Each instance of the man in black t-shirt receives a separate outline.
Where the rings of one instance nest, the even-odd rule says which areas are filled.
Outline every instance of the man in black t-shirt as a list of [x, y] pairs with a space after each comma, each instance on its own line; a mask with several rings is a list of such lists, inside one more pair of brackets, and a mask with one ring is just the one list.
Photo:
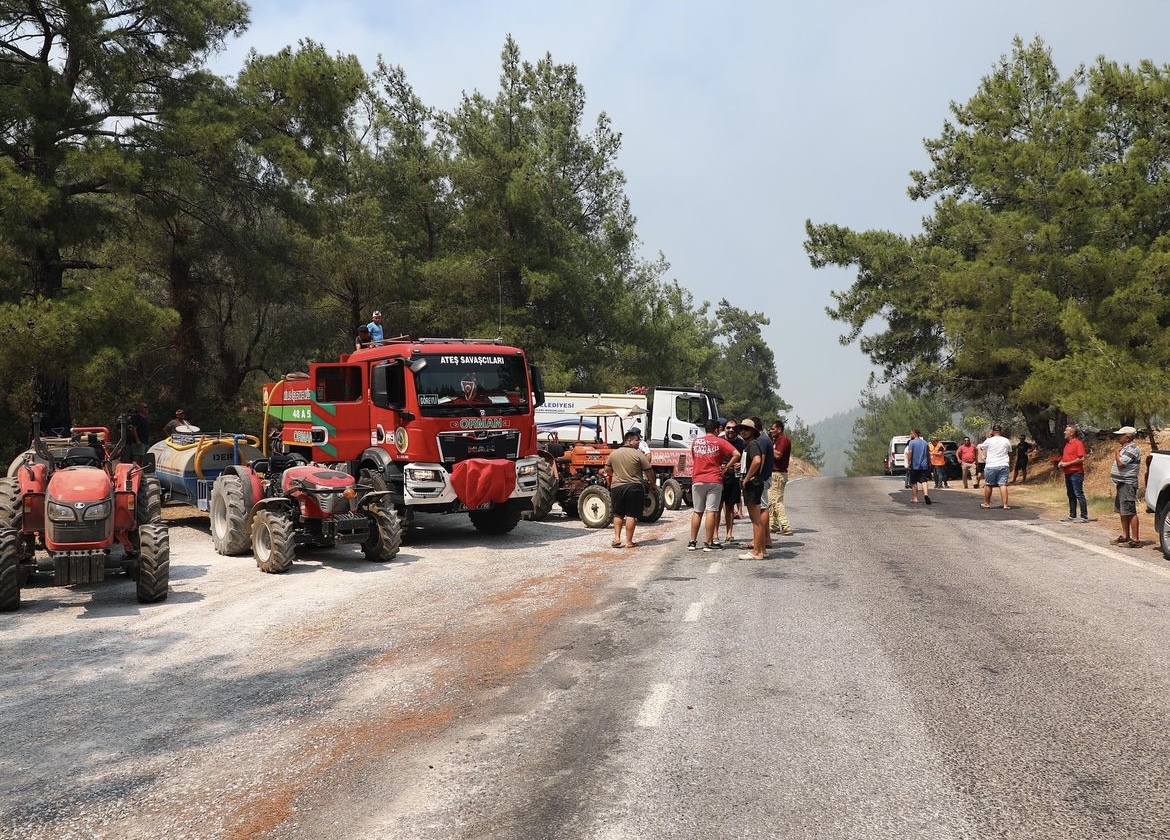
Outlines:
[[1026, 441], [1025, 435], [1021, 435], [1018, 443], [1015, 448], [1016, 457], [1012, 481], [1013, 484], [1018, 477], [1022, 482], [1026, 482], [1029, 454], [1034, 447]]

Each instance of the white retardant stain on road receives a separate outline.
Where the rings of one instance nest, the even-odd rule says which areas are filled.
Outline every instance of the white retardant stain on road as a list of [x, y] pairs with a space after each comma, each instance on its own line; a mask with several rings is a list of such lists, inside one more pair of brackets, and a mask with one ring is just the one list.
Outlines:
[[1120, 551], [1133, 549], [1106, 548], [1091, 544], [1080, 538], [1073, 537], [1045, 527], [1035, 526], [1028, 526], [1035, 530], [1040, 531], [1049, 536], [1077, 547], [1087, 549], [1104, 557], [1122, 562], [1137, 568], [1165, 577], [1170, 579], [1170, 570], [1152, 565], [1148, 562], [1124, 556]]
[[641, 727], [653, 728], [659, 725], [667, 703], [672, 695], [673, 687], [665, 682], [652, 685], [650, 693], [644, 702], [637, 717], [636, 724]]
[[701, 616], [703, 608], [703, 602], [694, 602], [689, 605], [683, 619], [684, 622], [697, 622]]
[[717, 574], [721, 569], [721, 564], [717, 561], [710, 564], [707, 570], [707, 574]]

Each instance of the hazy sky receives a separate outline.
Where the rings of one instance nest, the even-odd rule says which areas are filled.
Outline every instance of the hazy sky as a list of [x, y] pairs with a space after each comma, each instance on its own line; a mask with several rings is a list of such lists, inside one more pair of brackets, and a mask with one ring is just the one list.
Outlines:
[[497, 92], [502, 44], [510, 32], [528, 62], [550, 53], [555, 62], [576, 65], [593, 117], [604, 110], [623, 139], [619, 161], [647, 259], [664, 253], [674, 278], [700, 301], [728, 301], [772, 319], [762, 334], [776, 355], [781, 395], [807, 424], [855, 406], [872, 366], [855, 345], [839, 345], [843, 326], [824, 315], [831, 291], [848, 289], [854, 277], [845, 271], [811, 269], [803, 249], [805, 219], [913, 234], [931, 207], [907, 198], [908, 172], [928, 166], [921, 141], [938, 136], [951, 101], [966, 102], [1000, 56], [1010, 52], [1013, 36], [1044, 39], [1063, 75], [1101, 55], [1116, 61], [1170, 63], [1170, 0], [1004, 0], [864, 3], [833, 0], [796, 5], [779, 0], [714, 3], [656, 0], [368, 0], [252, 0], [252, 28], [212, 65], [226, 76], [238, 71], [249, 48], [268, 54], [311, 37], [332, 52], [354, 53], [370, 71], [378, 55], [402, 68], [425, 104], [453, 110], [464, 91]]

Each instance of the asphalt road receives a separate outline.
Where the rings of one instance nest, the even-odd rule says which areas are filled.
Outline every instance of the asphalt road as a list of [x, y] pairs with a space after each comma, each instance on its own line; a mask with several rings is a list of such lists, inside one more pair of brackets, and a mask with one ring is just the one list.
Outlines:
[[488, 545], [461, 521], [430, 532], [387, 566], [366, 563], [341, 550], [311, 553], [285, 576], [262, 576], [248, 558], [218, 558], [200, 521], [172, 526], [173, 593], [166, 604], [138, 607], [129, 583], [26, 590], [22, 612], [0, 617], [0, 650], [7, 678], [0, 684], [0, 838], [598, 838], [1061, 838], [1160, 838], [1170, 834], [1170, 567], [1156, 552], [1108, 548], [1081, 526], [1044, 521], [1027, 509], [981, 511], [973, 494], [936, 490], [932, 507], [909, 504], [900, 478], [794, 480], [787, 492], [796, 537], [779, 538], [767, 561], [738, 561], [735, 552], [685, 552], [687, 510], [638, 529], [642, 548], [612, 550], [608, 535], [555, 516]]

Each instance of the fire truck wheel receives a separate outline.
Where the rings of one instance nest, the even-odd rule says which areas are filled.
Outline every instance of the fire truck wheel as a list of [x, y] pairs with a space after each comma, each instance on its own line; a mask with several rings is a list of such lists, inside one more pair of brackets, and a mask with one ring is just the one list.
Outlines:
[[169, 533], [166, 526], [159, 522], [150, 522], [139, 527], [139, 554], [137, 562], [136, 593], [138, 603], [154, 603], [164, 601], [168, 596], [170, 560], [169, 545]]
[[645, 494], [642, 513], [638, 518], [639, 521], [645, 523], [651, 523], [660, 519], [664, 511], [663, 498], [662, 493], [657, 490], [657, 488], [651, 487], [650, 492]]
[[215, 549], [220, 555], [232, 556], [246, 553], [250, 547], [250, 539], [246, 523], [247, 512], [242, 478], [235, 475], [221, 475], [214, 483], [211, 494], [210, 507], [210, 528]]
[[531, 521], [541, 521], [547, 517], [554, 504], [557, 486], [551, 465], [543, 459], [537, 464], [537, 488], [532, 500], [533, 509], [522, 512], [522, 518]]
[[612, 505], [609, 491], [606, 487], [592, 486], [584, 489], [578, 499], [579, 517], [587, 528], [602, 528], [608, 526], [612, 523]]
[[19, 535], [17, 531], [7, 528], [0, 531], [0, 612], [9, 612], [17, 610], [20, 604], [21, 571], [19, 567], [20, 552], [19, 543]]
[[678, 510], [682, 507], [683, 499], [683, 491], [679, 482], [672, 478], [667, 480], [662, 484], [661, 493], [664, 508], [670, 510]]
[[520, 521], [521, 513], [517, 507], [510, 503], [506, 503], [486, 510], [471, 511], [469, 515], [473, 526], [481, 533], [491, 535], [501, 535], [512, 531]]
[[252, 526], [252, 542], [253, 552], [258, 568], [265, 573], [283, 573], [291, 566], [295, 558], [295, 545], [292, 520], [287, 516], [273, 510], [260, 510], [254, 516]]
[[156, 477], [150, 476], [143, 476], [140, 482], [135, 505], [136, 521], [140, 524], [162, 521], [162, 494], [160, 481]]
[[13, 478], [6, 478], [0, 481], [0, 527], [11, 528], [20, 531], [23, 527], [23, 503], [17, 479]]
[[372, 520], [370, 538], [361, 545], [367, 561], [378, 562], [390, 562], [398, 553], [401, 545], [402, 535], [401, 523], [393, 504], [386, 500], [365, 507], [364, 511]]

